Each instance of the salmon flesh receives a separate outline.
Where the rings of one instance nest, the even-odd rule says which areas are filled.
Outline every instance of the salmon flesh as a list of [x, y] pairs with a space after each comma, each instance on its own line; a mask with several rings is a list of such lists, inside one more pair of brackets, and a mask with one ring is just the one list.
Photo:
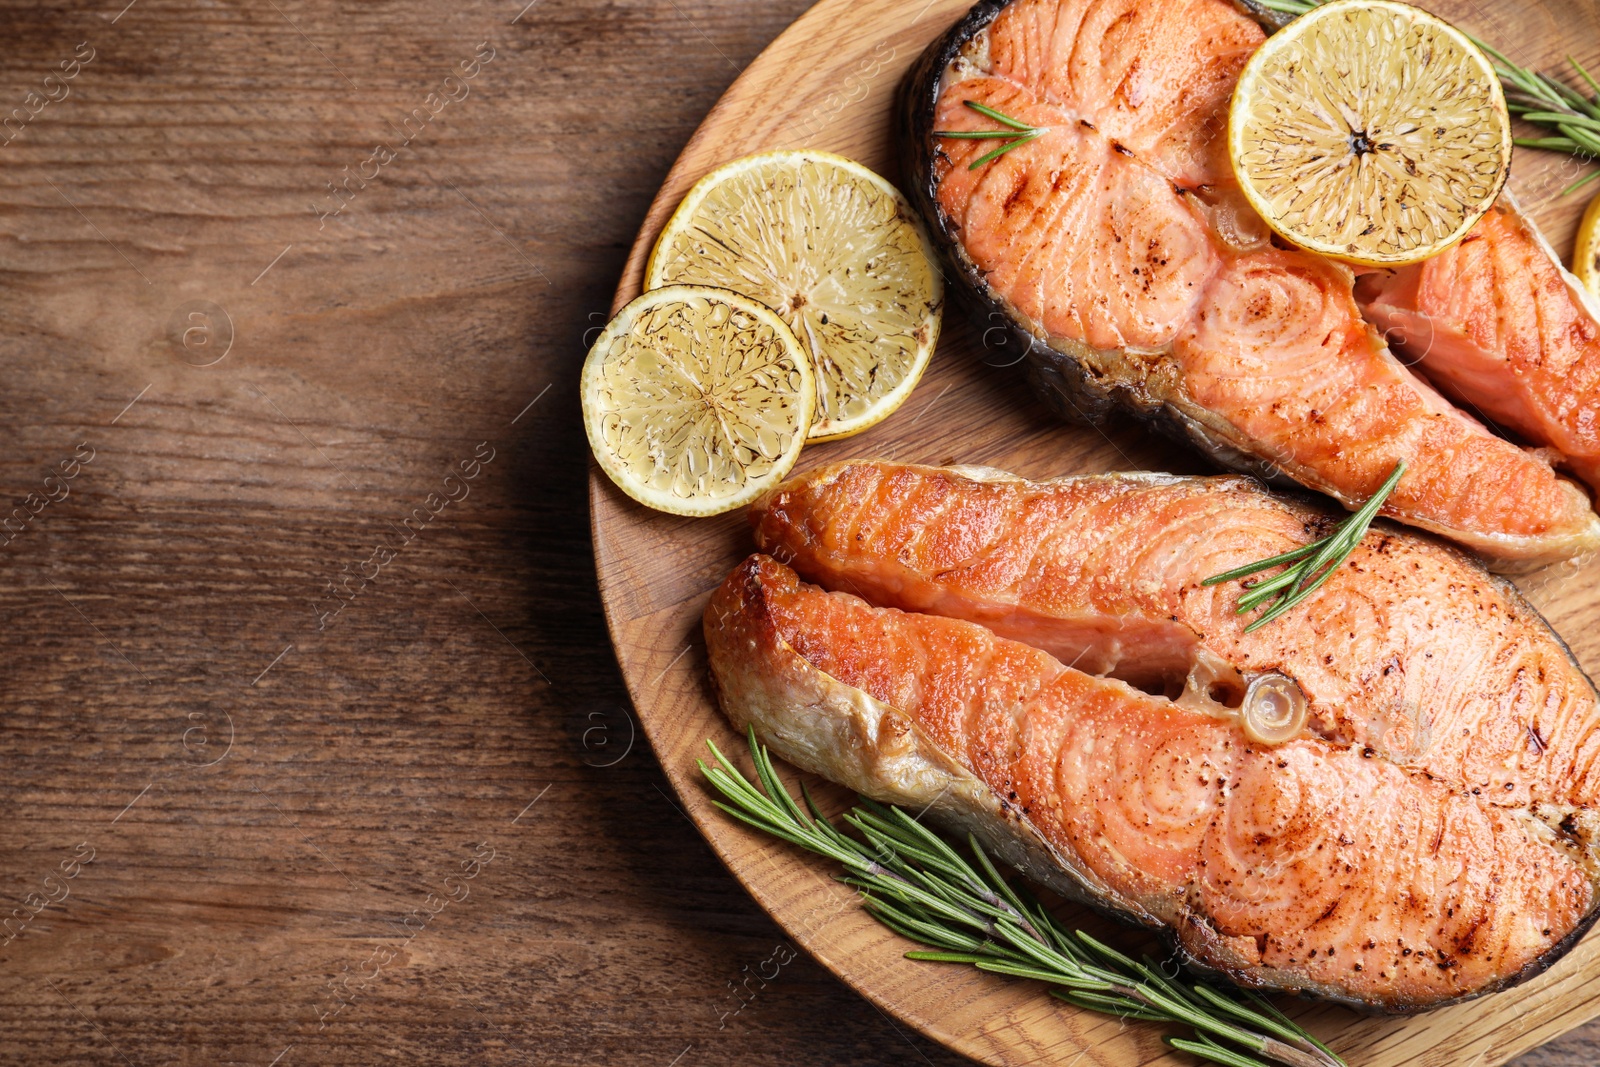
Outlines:
[[[1128, 920], [1164, 931], [1192, 964], [1251, 987], [1299, 992], [1378, 1011], [1412, 1012], [1506, 987], [1548, 967], [1593, 923], [1600, 861], [1600, 699], [1565, 647], [1510, 585], [1459, 551], [1392, 527], [1374, 528], [1317, 594], [1266, 627], [1246, 634], [1237, 582], [1206, 588], [1203, 578], [1307, 544], [1337, 521], [1324, 511], [1271, 496], [1250, 478], [1120, 474], [1032, 482], [983, 468], [944, 469], [869, 462], [839, 464], [793, 479], [758, 502], [750, 513], [759, 548], [713, 596], [704, 617], [711, 666], [725, 713], [788, 760], [882, 801], [910, 806], [980, 839], [1038, 882]], [[1300, 694], [1306, 726], [1277, 746], [1253, 740], [1240, 711], [1261, 678]]]
[[1592, 488], [1600, 489], [1600, 308], [1507, 195], [1456, 246], [1422, 263], [1394, 271], [1377, 271], [1361, 277], [1356, 290], [1367, 314], [1408, 362], [1415, 362], [1450, 395], [1481, 415], [1559, 453], [1559, 458]]
[[[1227, 0], [986, 0], [925, 52], [903, 85], [901, 109], [909, 188], [955, 276], [1020, 349], [1036, 391], [1068, 419], [1097, 422], [1119, 408], [1200, 447], [1218, 463], [1280, 482], [1287, 478], [1356, 507], [1373, 493], [1402, 459], [1409, 469], [1383, 509], [1387, 515], [1451, 538], [1510, 571], [1600, 548], [1600, 523], [1584, 490], [1555, 471], [1548, 451], [1524, 449], [1491, 432], [1475, 414], [1459, 409], [1397, 357], [1361, 312], [1349, 266], [1278, 242], [1242, 197], [1227, 160], [1225, 119], [1239, 71], [1265, 36], [1260, 24]], [[999, 124], [966, 105], [970, 100], [1046, 132], [973, 169], [1001, 141], [937, 137], [934, 132], [995, 130]], [[1593, 387], [1588, 411], [1510, 420], [1502, 404], [1478, 401], [1478, 408], [1518, 429], [1557, 432], [1581, 424], [1594, 441]], [[1546, 329], [1531, 298], [1509, 306], [1523, 328]], [[1542, 393], [1564, 371], [1549, 360], [1543, 378], [1523, 380], [1524, 392]], [[1443, 300], [1466, 316], [1478, 297], [1452, 287]], [[1540, 357], [1515, 354], [1496, 373], [1507, 380]], [[1470, 370], [1443, 378], [1458, 396], [1480, 360], [1474, 352]], [[1582, 387], [1586, 380], [1555, 385], [1557, 398]], [[1468, 323], [1472, 347], [1494, 349]]]

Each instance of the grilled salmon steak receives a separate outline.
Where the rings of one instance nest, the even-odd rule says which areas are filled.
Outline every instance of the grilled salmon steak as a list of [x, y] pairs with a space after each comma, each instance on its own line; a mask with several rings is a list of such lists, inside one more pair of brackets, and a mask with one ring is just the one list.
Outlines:
[[[1324, 511], [1273, 497], [1248, 478], [1121, 474], [1033, 482], [985, 469], [846, 462], [792, 479], [751, 508], [759, 548], [714, 595], [704, 618], [711, 664], [725, 712], [788, 760], [881, 800], [931, 809], [947, 826], [971, 830], [1032, 877], [1068, 895], [1169, 933], [1191, 961], [1253, 987], [1299, 991], [1381, 1011], [1414, 1011], [1504, 987], [1547, 967], [1593, 923], [1600, 861], [1600, 699], [1565, 647], [1511, 586], [1456, 550], [1393, 528], [1375, 529], [1312, 598], [1253, 634], [1235, 611], [1239, 585], [1202, 586], [1205, 577], [1306, 544], [1337, 521]], [[1250, 725], [1258, 692], [1303, 707], [1290, 732], [1266, 740]]]
[[[1191, 442], [1223, 465], [1316, 488], [1353, 508], [1372, 494], [1401, 459], [1409, 471], [1385, 504], [1385, 514], [1455, 539], [1507, 569], [1521, 569], [1600, 547], [1600, 525], [1583, 490], [1556, 473], [1545, 455], [1511, 444], [1456, 407], [1393, 355], [1358, 307], [1348, 266], [1278, 243], [1244, 200], [1226, 160], [1228, 102], [1242, 66], [1264, 37], [1261, 27], [1226, 0], [986, 0], [924, 54], [907, 78], [902, 103], [910, 188], [953, 271], [982, 305], [1000, 312], [1023, 347], [1032, 382], [1061, 415], [1091, 422], [1119, 407]], [[974, 167], [999, 141], [935, 136], [1000, 128], [969, 101], [1046, 132]]]
[[1600, 315], [1579, 281], [1565, 269], [1534, 226], [1505, 197], [1459, 244], [1436, 257], [1398, 271], [1376, 271], [1359, 279], [1357, 292], [1369, 317], [1408, 360], [1418, 361], [1426, 374], [1452, 396], [1531, 441], [1554, 448], [1589, 486], [1600, 489]]

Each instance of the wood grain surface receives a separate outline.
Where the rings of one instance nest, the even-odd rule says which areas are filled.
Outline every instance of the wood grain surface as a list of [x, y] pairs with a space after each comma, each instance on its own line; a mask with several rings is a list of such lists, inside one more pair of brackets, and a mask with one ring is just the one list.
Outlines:
[[[24, 111], [0, 130], [0, 515], [23, 511], [0, 536], [0, 917], [0, 1064], [230, 1064], [939, 1065], [965, 1062], [848, 991], [788, 940], [728, 874], [684, 816], [631, 715], [601, 617], [589, 540], [586, 453], [574, 392], [585, 332], [604, 320], [630, 244], [671, 163], [732, 78], [807, 5], [805, 0], [313, 4], [307, 0], [42, 4], [0, 3], [0, 118]], [[1518, 1061], [1550, 1067], [1594, 1064], [1600, 1044], [1579, 1032]], [[495, 57], [446, 87], [487, 41]]]
[[[795, 940], [881, 1008], [964, 1054], [1001, 1067], [1056, 1063], [1084, 1054], [1113, 1067], [1192, 1062], [1162, 1047], [1157, 1028], [1128, 1026], [1054, 1002], [1038, 985], [903, 960], [904, 943], [844, 900], [825, 867], [732, 822], [709, 803], [693, 762], [708, 736], [738, 750], [707, 686], [699, 619], [710, 591], [752, 546], [740, 515], [693, 521], [655, 514], [627, 499], [597, 472], [590, 475], [596, 556], [603, 602], [625, 677], [644, 726], [682, 803], [741, 881]], [[643, 263], [664, 220], [691, 184], [713, 167], [751, 151], [808, 146], [844, 153], [894, 177], [899, 167], [891, 117], [896, 84], [917, 53], [965, 10], [970, 0], [822, 0], [751, 63], [699, 128], [651, 206], [612, 305], [619, 307], [639, 292]], [[800, 468], [852, 457], [887, 457], [929, 463], [969, 462], [997, 466], [1031, 477], [1141, 468], [1187, 472], [1201, 469], [1195, 454], [1114, 423], [1105, 428], [1064, 427], [1048, 418], [1022, 387], [1002, 331], [956, 317], [917, 393], [898, 414], [856, 438], [808, 448]], [[1501, 995], [1407, 1019], [1374, 1019], [1298, 1001], [1286, 1008], [1359, 1067], [1466, 1064], [1494, 1067], [1600, 1013], [1600, 940], [1591, 939], [1538, 979]], [[1600, 51], [1594, 8], [1560, 9], [1515, 1], [1435, 0], [1433, 9], [1513, 48], [1522, 61], [1549, 64], [1566, 52], [1584, 57]], [[1521, 583], [1592, 671], [1600, 664], [1600, 644], [1591, 637], [1600, 609], [1594, 590], [1600, 562], [1551, 568]], [[1581, 200], [1559, 194], [1583, 167], [1564, 157], [1529, 152], [1514, 167], [1512, 184], [1521, 201], [1559, 244], [1568, 245]], [[1066, 909], [1067, 920], [1103, 931], [1098, 918], [1082, 909]]]

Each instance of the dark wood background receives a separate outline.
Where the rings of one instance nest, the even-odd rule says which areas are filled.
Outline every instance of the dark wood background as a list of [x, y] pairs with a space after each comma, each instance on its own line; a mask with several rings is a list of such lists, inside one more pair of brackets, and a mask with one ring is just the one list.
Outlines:
[[[602, 322], [629, 242], [671, 161], [736, 72], [805, 7], [806, 0], [490, 0], [325, 4], [296, 0], [39, 5], [13, 0], [0, 7], [0, 192], [0, 569], [0, 981], [0, 1063], [215, 1064], [888, 1064], [965, 1062], [892, 1021], [786, 945], [679, 814], [623, 695], [596, 597], [585, 497], [586, 453], [574, 388], [587, 332]], [[1600, 1053], [1600, 1025], [1522, 1058], [1522, 1065], [1591, 1065]]]

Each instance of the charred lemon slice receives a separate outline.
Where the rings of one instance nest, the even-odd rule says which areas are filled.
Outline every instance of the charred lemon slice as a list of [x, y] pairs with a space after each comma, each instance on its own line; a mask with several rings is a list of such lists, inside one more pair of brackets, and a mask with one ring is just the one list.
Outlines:
[[943, 284], [923, 229], [909, 203], [889, 182], [857, 163], [829, 153], [807, 150], [750, 155], [714, 170], [691, 189], [659, 237], [646, 268], [646, 288], [676, 283], [721, 286], [753, 297], [778, 312], [811, 354], [818, 383], [817, 418], [809, 433], [812, 441], [845, 437], [869, 428], [897, 408], [911, 392], [929, 362], [939, 332]]
[[628, 495], [652, 508], [681, 515], [713, 515], [740, 507], [783, 479], [797, 460], [813, 418], [815, 388], [809, 356], [784, 321], [770, 309], [735, 292], [699, 286], [671, 286], [646, 292], [631, 302], [609, 323], [588, 353], [581, 375], [582, 410], [591, 448], [602, 469]]
[[1573, 272], [1587, 291], [1596, 298], [1600, 298], [1600, 196], [1596, 196], [1589, 204], [1581, 221], [1576, 238], [1573, 262]]
[[1507, 177], [1512, 149], [1509, 117], [1500, 81], [1487, 57], [1460, 31], [1419, 9], [1389, 0], [1337, 0], [1306, 13], [1269, 38], [1248, 61], [1235, 90], [1229, 116], [1229, 153], [1235, 173], [1249, 201], [1277, 233], [1296, 245], [1360, 265], [1391, 266], [1415, 262], [1442, 251], [1461, 238], [1493, 203]]

